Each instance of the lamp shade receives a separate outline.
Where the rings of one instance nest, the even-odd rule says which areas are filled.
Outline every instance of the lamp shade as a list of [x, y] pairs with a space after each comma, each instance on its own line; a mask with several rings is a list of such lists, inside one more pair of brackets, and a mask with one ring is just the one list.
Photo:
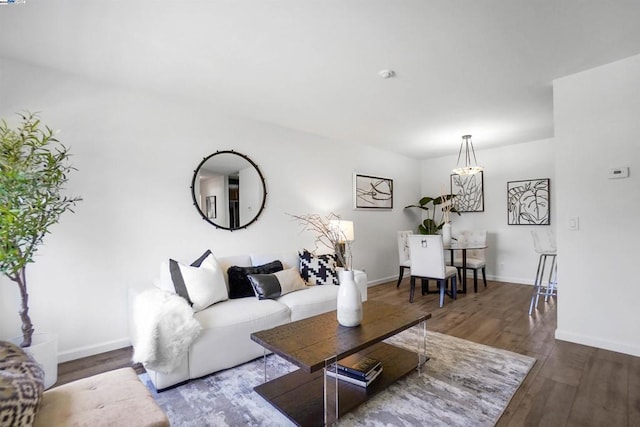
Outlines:
[[349, 241], [354, 241], [354, 228], [353, 221], [341, 220], [331, 220], [331, 227], [335, 229], [339, 236], [340, 242]]

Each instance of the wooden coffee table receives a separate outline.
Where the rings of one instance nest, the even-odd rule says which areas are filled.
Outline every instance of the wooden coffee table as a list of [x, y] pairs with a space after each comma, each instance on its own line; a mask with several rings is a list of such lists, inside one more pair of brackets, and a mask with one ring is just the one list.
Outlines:
[[[426, 321], [432, 315], [412, 308], [392, 305], [376, 301], [368, 301], [363, 304], [363, 321], [358, 327], [345, 327], [338, 324], [334, 311], [251, 334], [252, 340], [299, 367], [300, 369], [257, 386], [253, 389], [296, 424], [302, 426], [312, 426], [329, 424], [420, 366], [426, 360], [424, 339], [417, 347], [423, 349], [421, 354], [381, 342], [385, 339], [422, 322], [426, 336]], [[375, 358], [383, 361], [383, 370], [379, 377], [366, 388], [351, 384], [326, 376], [326, 365], [355, 353]]]

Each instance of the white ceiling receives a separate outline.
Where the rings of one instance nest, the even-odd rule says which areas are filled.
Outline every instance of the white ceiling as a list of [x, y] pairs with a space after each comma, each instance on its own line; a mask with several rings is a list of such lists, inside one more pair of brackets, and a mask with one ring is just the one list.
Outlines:
[[[552, 86], [553, 79], [640, 53], [640, 1], [636, 0], [131, 0], [28, 0], [24, 5], [0, 6], [0, 56], [69, 72], [120, 85], [204, 101], [218, 109], [343, 141], [369, 144], [418, 158], [457, 153], [462, 134], [472, 134], [476, 149], [553, 137]], [[396, 71], [396, 78], [382, 80], [377, 72], [388, 68]]]

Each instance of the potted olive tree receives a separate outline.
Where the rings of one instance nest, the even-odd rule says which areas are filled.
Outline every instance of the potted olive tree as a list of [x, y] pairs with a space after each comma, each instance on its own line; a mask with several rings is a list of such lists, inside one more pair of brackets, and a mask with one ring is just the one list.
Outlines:
[[[20, 297], [20, 307], [18, 311], [22, 324], [22, 336], [20, 346], [25, 347], [32, 347], [34, 329], [29, 313], [26, 271], [27, 264], [34, 262], [34, 257], [46, 234], [50, 232], [51, 226], [59, 222], [60, 217], [65, 211], [70, 211], [81, 198], [67, 196], [62, 194], [70, 172], [75, 169], [68, 163], [69, 156], [68, 149], [55, 138], [53, 130], [42, 124], [36, 113], [19, 114], [21, 120], [17, 128], [11, 128], [3, 118], [0, 122], [0, 272], [18, 286]], [[46, 376], [47, 365], [32, 352], [37, 361], [44, 365]], [[45, 378], [45, 386], [52, 385], [50, 378]], [[55, 375], [57, 377], [57, 353], [56, 355]], [[54, 347], [57, 351], [57, 342]]]

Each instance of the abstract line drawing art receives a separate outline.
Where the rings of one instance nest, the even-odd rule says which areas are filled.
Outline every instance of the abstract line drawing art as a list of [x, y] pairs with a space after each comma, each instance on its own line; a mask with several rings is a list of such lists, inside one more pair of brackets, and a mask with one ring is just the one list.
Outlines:
[[550, 179], [538, 179], [507, 182], [507, 203], [508, 225], [550, 225]]
[[358, 174], [354, 174], [354, 208], [393, 209], [393, 180], [391, 179]]
[[484, 212], [483, 178], [483, 171], [472, 175], [463, 175], [451, 174], [451, 193], [456, 196], [453, 200], [454, 206], [458, 212]]

